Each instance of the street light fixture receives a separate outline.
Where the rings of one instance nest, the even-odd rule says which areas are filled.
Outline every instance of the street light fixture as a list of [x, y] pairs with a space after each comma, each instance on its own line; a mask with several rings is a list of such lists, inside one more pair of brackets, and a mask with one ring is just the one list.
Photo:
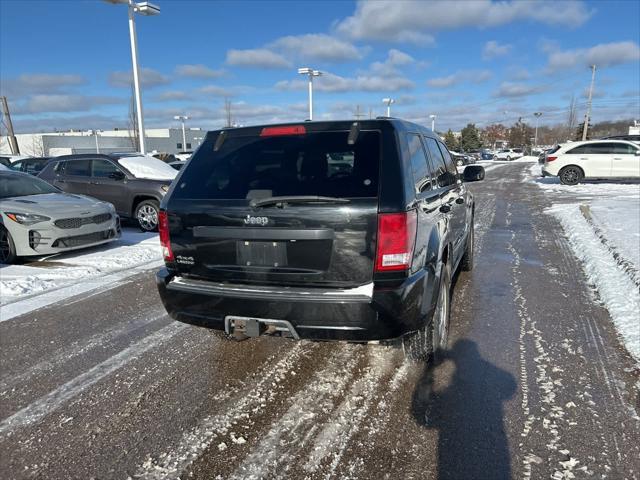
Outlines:
[[160, 13], [160, 8], [149, 2], [142, 2], [136, 3], [132, 0], [105, 0], [106, 2], [114, 4], [127, 4], [128, 8], [129, 26], [132, 60], [135, 97], [138, 128], [138, 135], [140, 143], [140, 149], [142, 154], [146, 153], [145, 135], [141, 94], [137, 47], [137, 37], [135, 27], [135, 13], [146, 16], [152, 16]]
[[391, 104], [395, 103], [395, 100], [392, 98], [385, 98], [381, 101], [387, 105], [387, 117], [391, 117]]
[[429, 119], [430, 117], [432, 122], [431, 125], [432, 132], [435, 132], [435, 120], [437, 116], [435, 114], [431, 114], [430, 116], [429, 114]]
[[186, 145], [186, 144], [185, 121], [190, 118], [188, 116], [184, 115], [178, 115], [174, 116], [175, 121], [176, 120], [180, 120], [182, 125], [183, 149], [185, 151], [187, 150]]
[[313, 120], [313, 77], [317, 76], [321, 76], [323, 74], [319, 70], [315, 70], [309, 67], [298, 68], [298, 73], [303, 75], [307, 75], [308, 77], [309, 104], [309, 120]]

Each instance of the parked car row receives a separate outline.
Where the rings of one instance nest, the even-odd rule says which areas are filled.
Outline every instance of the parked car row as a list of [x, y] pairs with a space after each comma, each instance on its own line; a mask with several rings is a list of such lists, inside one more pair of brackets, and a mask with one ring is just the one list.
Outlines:
[[173, 167], [153, 157], [136, 154], [79, 154], [55, 157], [51, 159], [37, 158], [23, 158], [0, 168], [0, 263], [11, 263], [18, 257], [51, 254], [105, 243], [120, 237], [120, 217], [134, 219], [143, 231], [154, 231], [158, 229], [160, 203], [178, 172]]

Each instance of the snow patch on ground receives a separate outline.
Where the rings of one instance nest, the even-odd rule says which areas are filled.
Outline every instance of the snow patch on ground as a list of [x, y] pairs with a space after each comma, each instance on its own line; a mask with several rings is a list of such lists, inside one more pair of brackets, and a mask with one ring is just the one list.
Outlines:
[[120, 239], [109, 244], [85, 250], [81, 250], [36, 260], [24, 265], [0, 265], [0, 305], [4, 305], [55, 289], [96, 279], [115, 272], [129, 270], [133, 274], [138, 272], [133, 268], [146, 264], [159, 262], [162, 258], [157, 234], [142, 233], [131, 229], [125, 229]]
[[[570, 245], [576, 257], [580, 259], [589, 281], [594, 285], [613, 320], [616, 328], [629, 352], [640, 364], [640, 324], [638, 314], [640, 310], [640, 291], [627, 273], [621, 269], [609, 250], [598, 237], [581, 212], [578, 204], [559, 204], [545, 210], [558, 218], [566, 232]], [[616, 235], [614, 229], [610, 230], [612, 241], [633, 249], [635, 244], [635, 253], [640, 247], [637, 240], [640, 236], [637, 217], [634, 224], [636, 230], [630, 235]], [[627, 210], [627, 214], [617, 218], [629, 218], [640, 211], [640, 198], [633, 207]], [[611, 201], [596, 204], [596, 212], [606, 212], [612, 205]], [[611, 219], [607, 224], [612, 228], [614, 224]]]

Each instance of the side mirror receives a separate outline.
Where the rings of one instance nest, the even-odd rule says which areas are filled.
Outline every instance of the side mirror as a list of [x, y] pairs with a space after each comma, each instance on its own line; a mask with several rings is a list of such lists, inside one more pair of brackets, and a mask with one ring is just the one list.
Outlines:
[[634, 155], [636, 156], [640, 156], [640, 149], [636, 149]]
[[115, 180], [123, 180], [125, 177], [124, 173], [120, 171], [114, 171], [109, 174], [108, 177]]
[[472, 182], [484, 180], [485, 176], [485, 171], [483, 167], [475, 165], [471, 165], [466, 167], [463, 173], [463, 178], [464, 182]]

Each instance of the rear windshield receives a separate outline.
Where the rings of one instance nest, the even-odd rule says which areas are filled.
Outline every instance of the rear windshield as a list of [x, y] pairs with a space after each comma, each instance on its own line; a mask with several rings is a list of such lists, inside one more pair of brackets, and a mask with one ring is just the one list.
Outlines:
[[349, 132], [333, 132], [309, 133], [299, 136], [278, 136], [272, 137], [244, 136], [227, 138], [217, 152], [213, 150], [215, 138], [209, 137], [194, 155], [180, 178], [173, 195], [178, 198], [231, 199], [235, 200], [278, 196], [303, 195], [341, 197], [377, 197], [380, 152], [380, 132], [364, 131], [359, 133], [354, 146], [347, 143]]

